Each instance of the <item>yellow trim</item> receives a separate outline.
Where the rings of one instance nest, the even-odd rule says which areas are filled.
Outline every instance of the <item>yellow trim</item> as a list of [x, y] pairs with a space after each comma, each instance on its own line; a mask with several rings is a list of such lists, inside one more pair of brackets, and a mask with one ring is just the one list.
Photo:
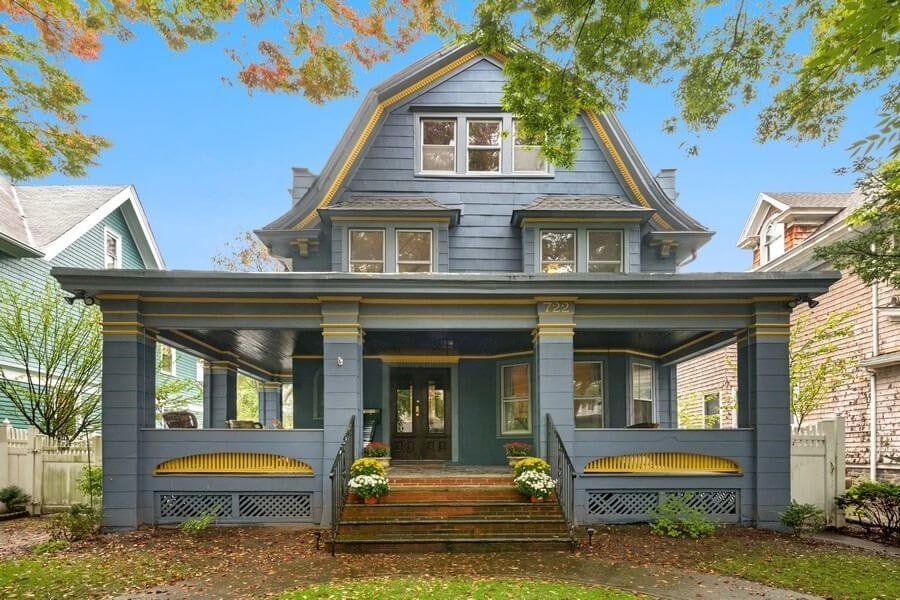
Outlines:
[[531, 223], [541, 224], [542, 223], [596, 223], [601, 222], [605, 223], [612, 222], [616, 223], [623, 222], [641, 222], [642, 218], [634, 218], [590, 217], [550, 217], [546, 218], [534, 217], [526, 217], [521, 220], [520, 226], [524, 226]]
[[361, 325], [357, 323], [352, 323], [330, 322], [321, 322], [320, 326], [324, 328], [335, 328], [333, 327], [342, 328], [361, 328]]
[[573, 328], [577, 325], [573, 322], [561, 322], [559, 323], [539, 323], [535, 326], [539, 329], [542, 328], [561, 328], [565, 327], [569, 328]]
[[129, 325], [138, 327], [143, 329], [143, 325], [141, 322], [133, 321], [101, 321], [101, 326], [114, 326], [112, 327]]
[[154, 475], [181, 474], [258, 474], [262, 475], [281, 474], [312, 475], [314, 471], [310, 465], [302, 461], [290, 457], [272, 454], [240, 452], [219, 452], [221, 453], [200, 454], [170, 459], [159, 464], [154, 470]]
[[787, 332], [782, 332], [774, 331], [770, 332], [764, 331], [750, 331], [748, 335], [755, 336], [774, 336], [789, 337], [791, 333]]
[[378, 359], [388, 363], [406, 364], [423, 363], [448, 364], [457, 364], [462, 357], [459, 355], [365, 355], [364, 358], [374, 359]]
[[384, 222], [388, 221], [393, 222], [397, 221], [431, 223], [450, 223], [450, 217], [417, 217], [395, 216], [383, 216], [379, 217], [369, 216], [358, 217], [342, 216], [332, 216], [331, 221], [366, 222]]
[[503, 353], [488, 355], [462, 355], [461, 358], [466, 360], [493, 359], [499, 359], [533, 355], [535, 351], [531, 350], [526, 351], [522, 351]]
[[486, 314], [476, 315], [465, 313], [456, 314], [400, 313], [393, 314], [389, 313], [379, 313], [367, 314], [363, 313], [359, 316], [361, 320], [370, 319], [382, 319], [399, 318], [403, 319], [412, 318], [439, 319], [488, 319], [492, 318], [505, 319], [530, 319], [534, 320], [537, 318], [535, 314]]
[[285, 376], [285, 374], [278, 374], [270, 371], [243, 359], [236, 353], [218, 348], [181, 331], [173, 328], [170, 332], [176, 335], [189, 340], [201, 346], [220, 354], [234, 356], [237, 362], [243, 364], [248, 367], [271, 376]]
[[630, 349], [618, 348], [586, 348], [584, 349], [575, 349], [574, 353], [589, 354], [614, 353], [632, 354], [633, 355], [649, 358], [656, 359], [660, 358], [660, 355]]
[[168, 317], [177, 318], [193, 318], [216, 319], [253, 318], [297, 319], [314, 319], [319, 320], [322, 316], [318, 314], [270, 314], [248, 313], [234, 313], [230, 314], [212, 313], [144, 313], [143, 316], [154, 318], [164, 318]]
[[754, 323], [748, 326], [749, 329], [758, 328], [788, 328], [792, 327], [790, 323]]
[[660, 357], [661, 358], [668, 356], [677, 352], [683, 349], [691, 346], [707, 339], [716, 335], [720, 335], [724, 331], [714, 331], [703, 335], [690, 341], [680, 345], [663, 353]]
[[536, 296], [535, 299], [536, 302], [576, 302], [579, 298], [576, 296]]
[[749, 318], [753, 316], [747, 313], [737, 314], [653, 314], [625, 313], [608, 314], [586, 313], [578, 313], [578, 319], [602, 319], [647, 318], [678, 318], [693, 319], [716, 318]]
[[557, 331], [537, 332], [533, 333], [534, 337], [562, 336], [567, 336], [571, 337], [574, 336], [574, 330], [567, 331]]
[[641, 473], [668, 474], [706, 474], [710, 473], [733, 474], [741, 474], [741, 469], [735, 461], [726, 458], [708, 455], [674, 452], [650, 452], [634, 454], [602, 457], [589, 462], [585, 465], [584, 474]]
[[294, 359], [320, 359], [324, 356], [320, 354], [316, 355], [312, 355], [314, 354], [306, 355], [299, 354], [295, 355], [292, 355], [291, 358]]
[[362, 296], [351, 296], [329, 295], [325, 295], [323, 296], [318, 296], [318, 300], [321, 302], [358, 302], [362, 300]]
[[128, 335], [143, 336], [144, 332], [137, 330], [110, 330], [104, 329], [100, 332], [104, 335]]
[[483, 299], [469, 298], [429, 299], [387, 298], [364, 298], [360, 300], [360, 304], [370, 304], [423, 305], [459, 305], [463, 304], [510, 305], [534, 305], [537, 301], [533, 299], [509, 299], [487, 298]]
[[339, 336], [343, 336], [347, 337], [351, 336], [356, 337], [360, 335], [360, 332], [335, 331], [326, 331], [328, 330], [322, 332], [323, 337]]

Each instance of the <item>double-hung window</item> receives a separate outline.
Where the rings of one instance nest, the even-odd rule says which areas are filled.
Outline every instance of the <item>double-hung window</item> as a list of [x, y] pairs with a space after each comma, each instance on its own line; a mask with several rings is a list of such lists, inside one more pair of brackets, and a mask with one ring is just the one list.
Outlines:
[[501, 372], [501, 405], [500, 409], [501, 435], [530, 434], [531, 427], [530, 365], [526, 364], [502, 365]]
[[576, 428], [600, 428], [604, 426], [603, 364], [600, 362], [576, 361], [574, 365], [573, 393], [574, 399], [575, 421]]
[[541, 250], [541, 271], [545, 273], [559, 273], [574, 272], [576, 268], [576, 230], [542, 230], [540, 246]]
[[704, 395], [704, 428], [709, 429], [721, 429], [721, 413], [720, 392], [715, 392]]
[[448, 119], [428, 118], [421, 120], [421, 171], [426, 172], [456, 172], [456, 119]]
[[169, 346], [163, 344], [159, 344], [159, 371], [164, 374], [172, 376], [176, 376], [176, 350]]
[[514, 119], [513, 123], [514, 133], [513, 156], [513, 172], [520, 173], [547, 173], [547, 163], [540, 151], [539, 141], [533, 137], [526, 136], [519, 130], [518, 121]]
[[587, 230], [587, 236], [588, 254], [587, 259], [589, 272], [623, 272], [623, 235], [621, 230]]
[[384, 273], [385, 266], [384, 230], [376, 229], [350, 229], [349, 234], [349, 266], [350, 272], [367, 273]]
[[122, 241], [121, 236], [109, 230], [104, 230], [104, 263], [106, 269], [118, 269], [122, 267], [121, 252]]
[[401, 230], [397, 229], [396, 234], [396, 250], [397, 272], [432, 272], [432, 230]]
[[502, 134], [502, 121], [498, 119], [468, 119], [467, 124], [467, 171], [471, 173], [483, 173], [500, 172], [501, 168]]
[[631, 425], [649, 424], [654, 422], [653, 374], [653, 367], [647, 364], [633, 363], [631, 369], [632, 376], [631, 385], [632, 406], [631, 411]]

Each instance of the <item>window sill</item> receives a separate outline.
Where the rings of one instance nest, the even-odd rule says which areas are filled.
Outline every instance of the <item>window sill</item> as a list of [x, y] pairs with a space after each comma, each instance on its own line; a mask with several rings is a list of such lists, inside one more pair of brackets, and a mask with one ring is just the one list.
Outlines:
[[523, 178], [542, 179], [551, 179], [555, 177], [555, 173], [464, 173], [448, 172], [444, 173], [436, 172], [415, 172], [413, 176], [423, 178], [442, 178], [465, 179], [519, 179]]

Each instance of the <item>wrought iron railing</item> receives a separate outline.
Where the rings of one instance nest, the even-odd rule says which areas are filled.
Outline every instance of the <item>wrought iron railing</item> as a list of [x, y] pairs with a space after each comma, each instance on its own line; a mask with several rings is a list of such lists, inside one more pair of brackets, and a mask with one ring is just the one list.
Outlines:
[[556, 495], [568, 527], [570, 537], [574, 542], [575, 536], [575, 511], [574, 507], [576, 471], [549, 412], [546, 416], [547, 427], [546, 432], [546, 456], [551, 468], [551, 477], [556, 480]]
[[351, 415], [349, 423], [337, 453], [329, 475], [331, 482], [331, 554], [335, 555], [336, 540], [340, 518], [346, 501], [347, 487], [350, 477], [350, 467], [354, 460], [355, 448], [355, 416]]

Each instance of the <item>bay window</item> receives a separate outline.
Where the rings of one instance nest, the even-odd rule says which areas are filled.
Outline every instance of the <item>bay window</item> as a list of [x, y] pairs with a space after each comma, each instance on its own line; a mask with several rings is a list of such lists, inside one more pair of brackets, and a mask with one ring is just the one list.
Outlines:
[[350, 229], [349, 234], [349, 272], [370, 273], [383, 273], [385, 269], [384, 260], [384, 230], [364, 229]]
[[631, 425], [638, 425], [654, 423], [653, 369], [651, 365], [639, 363], [633, 363], [631, 369]]
[[604, 427], [603, 363], [597, 362], [578, 361], [574, 363], [573, 391], [576, 428], [600, 428]]
[[527, 434], [531, 432], [530, 364], [516, 364], [514, 365], [505, 365], [501, 367], [501, 405], [500, 409], [501, 435]]
[[540, 247], [541, 253], [541, 271], [545, 273], [561, 273], [574, 272], [576, 268], [576, 230], [542, 230], [541, 235]]

